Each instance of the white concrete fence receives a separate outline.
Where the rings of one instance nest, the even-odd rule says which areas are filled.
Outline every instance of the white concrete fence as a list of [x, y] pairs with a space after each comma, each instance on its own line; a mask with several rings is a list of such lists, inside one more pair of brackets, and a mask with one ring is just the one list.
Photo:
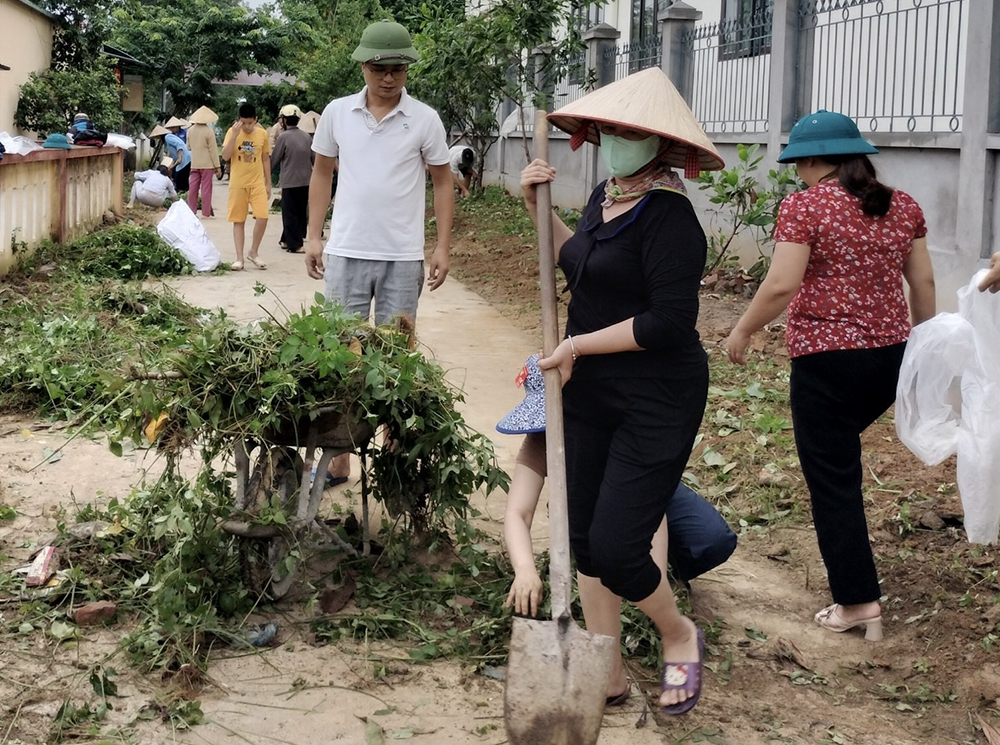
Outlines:
[[33, 152], [25, 156], [5, 154], [0, 163], [0, 276], [7, 274], [15, 263], [15, 251], [33, 248], [46, 239], [63, 242], [72, 240], [99, 225], [108, 210], [121, 215], [123, 211], [123, 152], [117, 147], [75, 147], [70, 150], [53, 149]]

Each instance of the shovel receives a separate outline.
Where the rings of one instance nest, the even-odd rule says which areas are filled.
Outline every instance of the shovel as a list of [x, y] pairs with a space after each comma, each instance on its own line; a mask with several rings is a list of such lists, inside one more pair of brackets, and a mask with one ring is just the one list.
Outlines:
[[[587, 632], [575, 625], [570, 610], [571, 587], [561, 379], [558, 369], [545, 370], [547, 464], [549, 495], [551, 621], [514, 618], [505, 686], [505, 727], [511, 745], [595, 745], [600, 733], [612, 660], [613, 638]], [[539, 240], [539, 257], [544, 354], [549, 356], [559, 343], [550, 188], [548, 182], [536, 188]], [[548, 124], [544, 110], [537, 111], [534, 130], [536, 157], [548, 161]]]

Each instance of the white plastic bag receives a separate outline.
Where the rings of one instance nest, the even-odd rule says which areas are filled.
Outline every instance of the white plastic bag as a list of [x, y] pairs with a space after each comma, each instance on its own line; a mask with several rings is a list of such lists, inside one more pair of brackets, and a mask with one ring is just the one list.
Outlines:
[[928, 466], [937, 465], [956, 452], [960, 428], [962, 424], [962, 386], [964, 373], [975, 361], [975, 341], [971, 324], [956, 313], [942, 313], [913, 328], [908, 341], [900, 370], [895, 413], [897, 433], [901, 442]]
[[38, 143], [24, 136], [11, 136], [8, 132], [4, 131], [0, 133], [0, 141], [3, 145], [6, 153], [14, 155], [26, 155], [34, 151], [43, 149]]
[[193, 264], [196, 271], [201, 272], [211, 271], [218, 267], [221, 262], [221, 255], [210, 239], [202, 223], [198, 220], [185, 201], [179, 200], [172, 205], [157, 227], [157, 232], [166, 243], [181, 252], [189, 262]]
[[114, 133], [108, 133], [107, 138], [106, 145], [119, 147], [124, 150], [129, 150], [136, 147], [135, 141], [130, 137], [122, 134]]
[[896, 426], [899, 439], [927, 465], [935, 465], [954, 453], [958, 454], [957, 483], [963, 506], [965, 527], [969, 541], [975, 543], [996, 542], [1000, 531], [1000, 298], [976, 290], [985, 270], [959, 291], [959, 313], [943, 313], [914, 328], [908, 341], [900, 372], [896, 406]]

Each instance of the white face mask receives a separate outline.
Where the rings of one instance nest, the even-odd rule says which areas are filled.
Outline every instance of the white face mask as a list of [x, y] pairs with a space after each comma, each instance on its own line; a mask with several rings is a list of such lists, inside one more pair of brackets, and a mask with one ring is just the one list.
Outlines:
[[600, 133], [601, 151], [603, 160], [608, 170], [612, 176], [625, 177], [632, 175], [653, 160], [659, 149], [660, 139], [656, 134], [642, 140], [629, 140], [618, 136]]

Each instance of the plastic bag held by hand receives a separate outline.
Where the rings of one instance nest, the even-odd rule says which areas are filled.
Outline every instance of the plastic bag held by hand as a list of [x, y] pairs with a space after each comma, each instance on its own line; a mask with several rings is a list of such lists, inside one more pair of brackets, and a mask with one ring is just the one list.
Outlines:
[[935, 465], [957, 451], [957, 481], [962, 502], [968, 541], [975, 543], [995, 543], [1000, 532], [1000, 303], [995, 296], [976, 290], [984, 269], [959, 294], [959, 313], [942, 313], [914, 328], [908, 341], [900, 372], [896, 404], [896, 425], [899, 439], [927, 465]]
[[185, 201], [181, 200], [172, 204], [167, 213], [157, 226], [157, 232], [166, 243], [180, 252], [194, 267], [197, 272], [213, 271], [221, 262], [221, 255], [210, 239], [203, 225], [190, 209]]

